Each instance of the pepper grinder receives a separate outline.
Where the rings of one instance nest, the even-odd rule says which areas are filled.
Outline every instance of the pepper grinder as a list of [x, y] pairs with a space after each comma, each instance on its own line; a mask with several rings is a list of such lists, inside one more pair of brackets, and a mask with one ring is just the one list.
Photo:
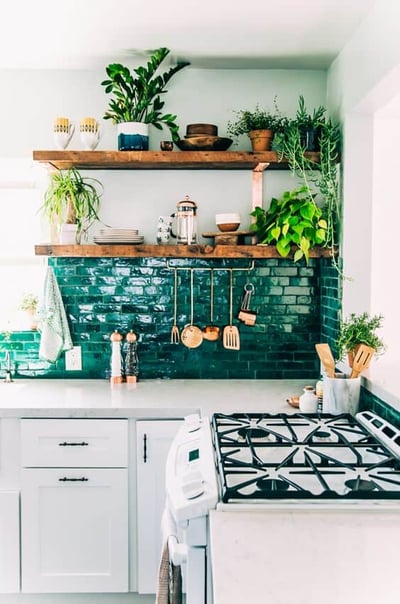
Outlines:
[[110, 338], [112, 344], [111, 363], [111, 376], [110, 381], [114, 384], [123, 382], [122, 363], [121, 344], [123, 337], [116, 329]]
[[125, 374], [127, 383], [135, 383], [138, 379], [138, 366], [137, 343], [137, 335], [131, 330], [126, 336], [126, 344], [125, 367]]

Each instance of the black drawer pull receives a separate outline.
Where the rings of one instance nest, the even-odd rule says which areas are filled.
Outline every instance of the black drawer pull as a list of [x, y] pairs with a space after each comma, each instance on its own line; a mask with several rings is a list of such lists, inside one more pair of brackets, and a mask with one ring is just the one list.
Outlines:
[[89, 479], [85, 477], [77, 478], [72, 478], [65, 477], [57, 479], [62, 482], [87, 482]]
[[90, 444], [84, 441], [77, 443], [79, 442], [69, 442], [63, 441], [65, 442], [59, 443], [59, 446], [65, 447], [68, 446], [87, 446]]

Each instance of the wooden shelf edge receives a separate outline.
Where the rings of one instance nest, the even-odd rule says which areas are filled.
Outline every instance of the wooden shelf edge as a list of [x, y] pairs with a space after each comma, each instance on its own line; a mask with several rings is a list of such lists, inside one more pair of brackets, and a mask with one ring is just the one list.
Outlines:
[[[106, 150], [102, 151], [56, 150], [34, 150], [33, 155], [34, 160], [58, 169], [68, 169], [74, 167], [81, 169], [97, 169], [101, 170], [116, 169], [138, 170], [149, 169], [233, 169], [256, 169], [261, 164], [267, 164], [270, 169], [288, 169], [287, 161], [279, 159], [276, 153], [272, 151], [255, 153], [246, 151], [174, 151], [170, 152], [156, 151], [120, 151]], [[319, 153], [309, 153], [306, 155], [318, 163]]]
[[[282, 259], [274, 246], [240, 245], [219, 245], [215, 246], [207, 245], [194, 245], [190, 246], [180, 245], [91, 245], [68, 245], [40, 244], [35, 246], [35, 255], [53, 257], [91, 257], [95, 258], [106, 257], [130, 257], [179, 258], [201, 258], [205, 259], [244, 258], [250, 259], [265, 258], [275, 258]], [[317, 247], [310, 251], [310, 258], [331, 257], [331, 249]]]

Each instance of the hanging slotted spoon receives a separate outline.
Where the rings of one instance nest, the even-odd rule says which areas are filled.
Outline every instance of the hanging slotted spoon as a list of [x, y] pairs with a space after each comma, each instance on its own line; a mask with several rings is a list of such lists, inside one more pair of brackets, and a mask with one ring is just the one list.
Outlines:
[[177, 268], [175, 268], [174, 271], [174, 316], [173, 320], [174, 322], [173, 326], [171, 330], [171, 339], [170, 337], [171, 344], [179, 344], [180, 336], [179, 329], [177, 325]]
[[232, 269], [229, 269], [230, 278], [229, 289], [229, 325], [225, 326], [223, 332], [223, 344], [224, 348], [234, 350], [240, 350], [240, 337], [239, 332], [237, 327], [232, 325], [233, 315], [233, 280]]

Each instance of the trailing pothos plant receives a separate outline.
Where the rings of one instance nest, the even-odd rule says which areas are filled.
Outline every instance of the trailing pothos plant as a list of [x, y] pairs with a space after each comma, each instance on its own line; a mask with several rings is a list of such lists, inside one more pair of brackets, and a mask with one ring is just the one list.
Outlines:
[[106, 68], [108, 78], [100, 84], [105, 87], [105, 93], [112, 95], [110, 100], [108, 109], [103, 116], [105, 120], [110, 119], [116, 124], [124, 122], [141, 122], [151, 124], [161, 130], [164, 125], [170, 130], [173, 140], [179, 140], [178, 127], [175, 121], [177, 116], [169, 113], [163, 113], [165, 102], [161, 97], [167, 92], [166, 88], [168, 83], [175, 74], [189, 64], [188, 62], [179, 62], [163, 73], [158, 73], [158, 70], [170, 52], [169, 48], [161, 47], [152, 53], [146, 66], [139, 66], [131, 72], [130, 68], [118, 63], [109, 64]]
[[317, 245], [323, 245], [326, 240], [328, 224], [323, 210], [315, 203], [314, 196], [310, 196], [308, 188], [304, 186], [294, 190], [284, 192], [280, 198], [272, 198], [269, 209], [257, 207], [250, 213], [255, 218], [255, 222], [249, 228], [257, 234], [258, 242], [264, 244], [275, 244], [278, 253], [283, 257], [287, 257], [294, 247], [294, 262], [304, 258], [308, 263], [310, 250]]
[[[304, 101], [300, 96], [297, 117], [289, 122], [283, 131], [274, 135], [273, 148], [278, 154], [279, 160], [285, 158], [293, 174], [298, 176], [310, 201], [314, 200], [316, 195], [320, 194], [325, 219], [327, 223], [326, 236], [322, 246], [330, 249], [333, 262], [340, 273], [340, 268], [336, 260], [336, 251], [340, 242], [341, 214], [341, 194], [339, 174], [339, 163], [341, 143], [341, 134], [340, 125], [331, 119], [324, 117], [325, 109], [321, 106], [310, 115], [305, 108]], [[319, 160], [312, 154], [307, 154], [303, 133], [304, 122], [313, 122], [318, 128]]]

